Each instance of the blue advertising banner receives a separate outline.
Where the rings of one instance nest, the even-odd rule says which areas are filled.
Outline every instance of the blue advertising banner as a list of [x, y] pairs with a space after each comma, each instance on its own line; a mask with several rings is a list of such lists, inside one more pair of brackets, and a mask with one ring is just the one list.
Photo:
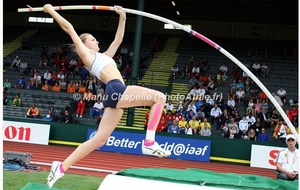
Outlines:
[[[172, 155], [169, 157], [172, 158], [187, 160], [191, 160], [205, 162], [209, 162], [211, 149], [211, 142], [207, 140], [203, 140], [193, 139], [174, 137], [162, 136], [156, 135], [156, 140], [160, 145], [164, 149], [171, 151]], [[140, 134], [124, 132], [114, 131], [109, 138], [104, 146], [101, 147], [101, 150], [124, 153], [142, 155], [141, 146], [144, 140], [145, 136], [144, 134]], [[97, 131], [94, 129], [88, 129], [88, 133], [87, 140], [93, 137]]]

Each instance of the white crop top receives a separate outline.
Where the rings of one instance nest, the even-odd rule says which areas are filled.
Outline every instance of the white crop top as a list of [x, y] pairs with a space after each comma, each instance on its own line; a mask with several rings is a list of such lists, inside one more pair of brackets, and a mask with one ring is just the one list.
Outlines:
[[106, 65], [111, 64], [115, 66], [116, 66], [116, 64], [114, 60], [110, 57], [102, 53], [96, 52], [95, 53], [95, 58], [92, 64], [91, 69], [91, 73], [97, 77], [99, 80], [100, 78], [100, 74], [102, 70]]

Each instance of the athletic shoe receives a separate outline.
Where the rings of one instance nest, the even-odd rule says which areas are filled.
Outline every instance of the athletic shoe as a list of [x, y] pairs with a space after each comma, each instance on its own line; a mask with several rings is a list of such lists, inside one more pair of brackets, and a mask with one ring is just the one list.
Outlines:
[[47, 183], [50, 188], [52, 188], [52, 187], [57, 180], [64, 176], [64, 173], [61, 173], [60, 168], [61, 162], [56, 161], [55, 160], [52, 164], [51, 170], [49, 175], [48, 176]]
[[142, 153], [146, 155], [148, 155], [160, 157], [167, 157], [171, 155], [171, 152], [167, 150], [165, 150], [162, 148], [160, 146], [156, 141], [153, 145], [149, 146], [147, 146], [143, 144], [142, 147]]

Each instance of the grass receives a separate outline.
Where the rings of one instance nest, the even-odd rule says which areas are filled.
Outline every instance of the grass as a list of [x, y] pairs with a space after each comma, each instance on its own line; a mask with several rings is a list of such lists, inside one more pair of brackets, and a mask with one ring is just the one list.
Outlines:
[[[3, 171], [3, 189], [8, 190], [18, 190], [24, 187], [30, 182], [38, 183], [42, 184], [46, 184], [46, 180], [49, 173], [50, 172], [44, 171], [31, 172], [15, 171]], [[53, 187], [58, 188], [72, 190], [94, 190], [98, 189], [103, 179], [103, 178], [91, 176], [80, 175], [70, 174], [66, 174], [63, 178], [57, 181]]]

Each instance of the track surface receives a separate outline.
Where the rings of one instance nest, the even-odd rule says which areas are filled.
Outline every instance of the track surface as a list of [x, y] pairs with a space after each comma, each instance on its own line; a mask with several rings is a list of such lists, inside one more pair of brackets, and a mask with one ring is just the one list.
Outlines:
[[[213, 171], [216, 172], [230, 173], [247, 174], [251, 174], [265, 176], [275, 179], [276, 176], [274, 171], [268, 169], [254, 168], [246, 166], [218, 163], [209, 163], [179, 160], [167, 158], [158, 158], [149, 156], [125, 154], [100, 151], [94, 151], [73, 166], [77, 166], [91, 168], [118, 171], [131, 168], [146, 168], [150, 167], [155, 168], [171, 168], [178, 169], [195, 168]], [[41, 145], [22, 143], [3, 141], [3, 148], [4, 152], [7, 151], [30, 153], [32, 154], [31, 162], [41, 162], [51, 164], [53, 160], [63, 161], [70, 153], [74, 151], [76, 147], [49, 145]], [[108, 172], [90, 171], [74, 169], [69, 169], [68, 173], [88, 175], [104, 177], [110, 173]], [[44, 166], [40, 165], [41, 170], [50, 170], [50, 166]]]

